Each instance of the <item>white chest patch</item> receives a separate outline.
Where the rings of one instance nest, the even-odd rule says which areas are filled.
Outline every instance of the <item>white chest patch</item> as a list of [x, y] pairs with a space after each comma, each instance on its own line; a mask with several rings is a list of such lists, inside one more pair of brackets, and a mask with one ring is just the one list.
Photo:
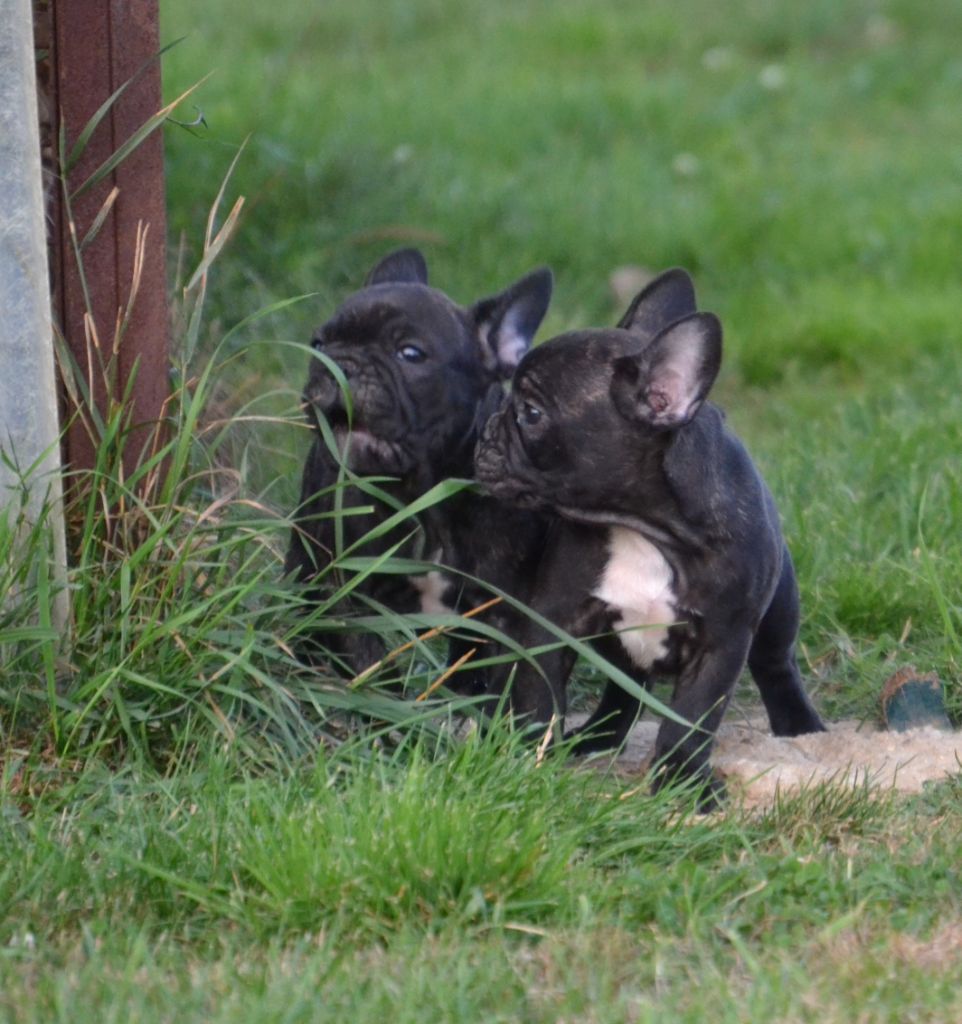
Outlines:
[[620, 631], [620, 640], [632, 661], [640, 668], [648, 669], [667, 653], [668, 626], [676, 620], [676, 599], [673, 589], [673, 575], [669, 564], [656, 547], [639, 533], [623, 527], [611, 527], [609, 537], [609, 559], [593, 595], [606, 603], [621, 614], [614, 627]]
[[425, 614], [442, 614], [452, 611], [451, 607], [445, 603], [444, 598], [449, 585], [440, 571], [433, 570], [421, 575], [409, 577], [410, 584], [420, 593], [421, 612]]

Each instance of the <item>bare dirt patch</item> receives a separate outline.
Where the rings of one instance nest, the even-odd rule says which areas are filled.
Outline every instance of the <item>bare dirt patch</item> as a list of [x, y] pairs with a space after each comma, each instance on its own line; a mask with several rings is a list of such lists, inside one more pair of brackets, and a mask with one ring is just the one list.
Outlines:
[[[918, 792], [926, 782], [939, 780], [962, 772], [962, 732], [942, 730], [927, 726], [896, 733], [854, 721], [830, 723], [827, 732], [791, 738], [773, 737], [764, 719], [728, 720], [719, 729], [711, 763], [750, 804], [770, 804], [777, 790], [783, 792], [827, 781], [846, 786], [872, 786], [904, 792]], [[636, 725], [615, 764], [617, 771], [634, 774], [645, 770], [651, 758], [658, 722], [643, 720]]]

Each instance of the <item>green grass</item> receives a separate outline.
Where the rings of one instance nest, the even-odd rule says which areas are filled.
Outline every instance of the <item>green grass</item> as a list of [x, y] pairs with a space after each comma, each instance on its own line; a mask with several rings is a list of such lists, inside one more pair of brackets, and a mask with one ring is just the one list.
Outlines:
[[1, 834], [3, 924], [0, 928], [0, 1020], [130, 1019], [228, 1020], [415, 1020], [702, 1019], [706, 1011], [730, 1021], [846, 1020], [855, 998], [874, 1020], [946, 1020], [957, 1012], [962, 915], [958, 786], [946, 785], [912, 801], [820, 788], [783, 800], [762, 817], [737, 811], [711, 819], [691, 815], [678, 793], [651, 797], [636, 786], [556, 760], [541, 764], [510, 739], [473, 737], [447, 758], [422, 744], [385, 758], [358, 744], [301, 770], [238, 778], [229, 758], [214, 757], [165, 781], [93, 767], [32, 797], [41, 780], [27, 774], [7, 782], [6, 826]]
[[[877, 717], [880, 686], [898, 664], [940, 672], [956, 722], [961, 714], [962, 495], [957, 467], [962, 421], [962, 334], [955, 308], [957, 239], [962, 236], [959, 9], [956, 3], [654, 0], [647, 5], [417, 0], [252, 7], [164, 0], [163, 41], [188, 36], [163, 57], [169, 99], [213, 71], [195, 95], [208, 129], [166, 128], [177, 346], [168, 483], [121, 478], [115, 457], [124, 419], [117, 409], [102, 424], [101, 462], [72, 513], [74, 627], [66, 643], [36, 609], [50, 606], [44, 528], [24, 531], [14, 502], [0, 522], [0, 1020], [375, 1021], [957, 1021], [961, 1018], [960, 782], [951, 780], [912, 798], [819, 786], [760, 812], [694, 816], [684, 794], [648, 795], [639, 779], [622, 779], [525, 749], [509, 734], [451, 736], [444, 701], [417, 703], [300, 667], [291, 653], [304, 624], [298, 597], [279, 577], [306, 436], [296, 406], [308, 359], [302, 343], [387, 249], [420, 244], [438, 285], [466, 303], [547, 262], [557, 272], [556, 296], [542, 335], [617, 318], [607, 279], [614, 267], [686, 265], [727, 330], [719, 397], [779, 499], [803, 594], [803, 666], [818, 704], [829, 716]], [[220, 225], [240, 193], [245, 207], [203, 293], [182, 287], [206, 256], [203, 227], [230, 165], [248, 136], [218, 208]], [[384, 673], [419, 693], [442, 671], [442, 651], [423, 644]], [[412, 638], [415, 624], [372, 614], [372, 625], [398, 641]], [[332, 598], [357, 569], [346, 561], [330, 572]]]

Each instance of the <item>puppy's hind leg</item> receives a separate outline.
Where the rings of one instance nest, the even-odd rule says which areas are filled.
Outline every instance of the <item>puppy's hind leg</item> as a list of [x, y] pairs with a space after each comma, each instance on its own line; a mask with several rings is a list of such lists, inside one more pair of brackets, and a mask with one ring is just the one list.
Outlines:
[[786, 549], [780, 578], [770, 603], [754, 636], [748, 656], [748, 665], [764, 703], [773, 733], [777, 736], [793, 736], [805, 733], [824, 731], [825, 727], [805, 692], [795, 653], [795, 645], [799, 624], [799, 604], [797, 586], [792, 562]]

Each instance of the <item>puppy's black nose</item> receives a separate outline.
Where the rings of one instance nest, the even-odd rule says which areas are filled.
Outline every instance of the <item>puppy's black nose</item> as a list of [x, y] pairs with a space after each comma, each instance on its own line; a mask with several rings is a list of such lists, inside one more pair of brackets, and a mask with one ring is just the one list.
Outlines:
[[312, 348], [319, 349], [323, 346], [323, 336], [321, 332], [317, 332], [312, 336], [310, 344]]

